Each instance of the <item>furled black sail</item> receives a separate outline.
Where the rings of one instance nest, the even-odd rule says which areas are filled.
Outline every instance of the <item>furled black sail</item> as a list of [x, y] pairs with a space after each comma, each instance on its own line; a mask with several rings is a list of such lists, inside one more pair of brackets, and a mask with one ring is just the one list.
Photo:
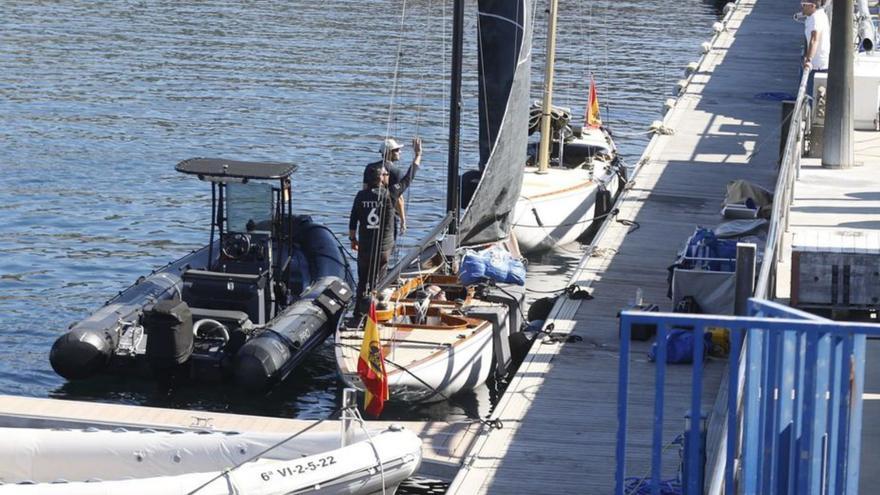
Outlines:
[[507, 238], [510, 232], [513, 210], [520, 193], [526, 153], [529, 110], [532, 8], [532, 0], [479, 0], [479, 60], [480, 180], [460, 221], [460, 245], [474, 245], [488, 243]]

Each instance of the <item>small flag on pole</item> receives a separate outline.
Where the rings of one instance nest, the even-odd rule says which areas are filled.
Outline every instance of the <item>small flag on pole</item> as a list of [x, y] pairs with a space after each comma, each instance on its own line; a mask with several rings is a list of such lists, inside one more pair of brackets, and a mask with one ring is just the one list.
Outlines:
[[375, 304], [375, 300], [371, 300], [368, 318], [366, 322], [363, 341], [361, 347], [357, 368], [358, 373], [365, 387], [365, 400], [364, 411], [374, 417], [378, 417], [383, 409], [384, 403], [389, 397], [388, 384], [384, 364], [384, 359], [378, 329]]
[[586, 110], [585, 121], [585, 127], [596, 128], [601, 127], [602, 124], [600, 116], [600, 110], [595, 82], [591, 74], [589, 98]]

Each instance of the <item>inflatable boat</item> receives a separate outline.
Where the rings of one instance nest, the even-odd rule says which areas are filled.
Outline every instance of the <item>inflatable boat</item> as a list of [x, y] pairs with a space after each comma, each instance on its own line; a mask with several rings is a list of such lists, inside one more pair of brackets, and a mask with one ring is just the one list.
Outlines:
[[258, 495], [300, 493], [345, 494], [394, 493], [399, 484], [417, 470], [421, 462], [421, 441], [413, 432], [397, 426], [368, 432], [352, 423], [349, 432], [305, 432], [301, 434], [265, 434], [201, 431], [157, 431], [55, 430], [23, 428], [0, 428], [4, 441], [0, 449], [0, 494], [71, 494], [86, 495], [115, 493], [136, 494], [191, 494], [210, 495], [247, 493]]
[[286, 378], [297, 365], [332, 332], [352, 296], [350, 271], [340, 244], [329, 229], [306, 216], [293, 214], [291, 187], [292, 164], [244, 162], [213, 158], [193, 158], [177, 164], [176, 170], [212, 184], [212, 211], [209, 244], [139, 280], [56, 340], [50, 354], [51, 365], [58, 374], [72, 381], [100, 374], [145, 374], [169, 385], [177, 381], [222, 382], [233, 381], [246, 390], [263, 391]]

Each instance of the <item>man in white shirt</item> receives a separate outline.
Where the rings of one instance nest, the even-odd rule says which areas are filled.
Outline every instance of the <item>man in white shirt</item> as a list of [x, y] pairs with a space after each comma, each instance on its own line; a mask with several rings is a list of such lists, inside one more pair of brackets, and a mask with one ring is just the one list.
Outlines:
[[801, 0], [802, 13], [805, 17], [805, 28], [806, 48], [803, 63], [804, 69], [809, 70], [806, 92], [808, 97], [813, 97], [814, 80], [816, 72], [828, 72], [830, 49], [830, 24], [825, 10], [821, 6], [822, 0]]
[[819, 6], [820, 0], [805, 0], [801, 1], [802, 11], [805, 17], [805, 35], [807, 46], [804, 59], [804, 67], [816, 71], [824, 71], [828, 69], [829, 56], [830, 52], [830, 24], [824, 9]]

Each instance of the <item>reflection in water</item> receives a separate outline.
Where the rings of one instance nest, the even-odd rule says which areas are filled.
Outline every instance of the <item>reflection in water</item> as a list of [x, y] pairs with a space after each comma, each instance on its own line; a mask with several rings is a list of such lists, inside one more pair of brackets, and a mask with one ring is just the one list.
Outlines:
[[[309, 418], [325, 417], [338, 407], [340, 397], [330, 342], [300, 368], [293, 378], [264, 398], [241, 396], [220, 387], [184, 387], [167, 395], [138, 380], [108, 379], [82, 384], [67, 384], [48, 367], [48, 351], [56, 337], [142, 275], [207, 243], [211, 192], [200, 182], [172, 171], [178, 161], [198, 155], [244, 160], [293, 162], [299, 167], [293, 178], [295, 214], [310, 214], [342, 236], [364, 165], [379, 158], [375, 149], [388, 132], [401, 140], [418, 134], [424, 139], [424, 164], [409, 193], [407, 245], [424, 235], [441, 218], [444, 207], [450, 8], [445, 2], [410, 2], [407, 21], [377, 12], [399, 12], [399, 2], [300, 1], [239, 5], [226, 2], [95, 2], [4, 2], [0, 47], [4, 68], [0, 78], [0, 315], [0, 393], [91, 400]], [[590, 72], [597, 76], [604, 120], [612, 126], [625, 159], [634, 163], [648, 139], [644, 133], [687, 63], [697, 58], [699, 44], [709, 38], [716, 7], [706, 0], [655, 2], [640, 0], [604, 0], [561, 5], [555, 102], [578, 110], [585, 105]], [[477, 103], [474, 4], [468, 3], [462, 147], [463, 168], [476, 163]], [[446, 403], [414, 408], [389, 408], [388, 417], [405, 419], [483, 416], [498, 392], [488, 388]], [[530, 279], [538, 283], [563, 273], [581, 256], [576, 246], [530, 260]], [[539, 98], [546, 13], [537, 8], [533, 97]], [[388, 111], [396, 52], [389, 48], [400, 35], [404, 46], [393, 116]]]

